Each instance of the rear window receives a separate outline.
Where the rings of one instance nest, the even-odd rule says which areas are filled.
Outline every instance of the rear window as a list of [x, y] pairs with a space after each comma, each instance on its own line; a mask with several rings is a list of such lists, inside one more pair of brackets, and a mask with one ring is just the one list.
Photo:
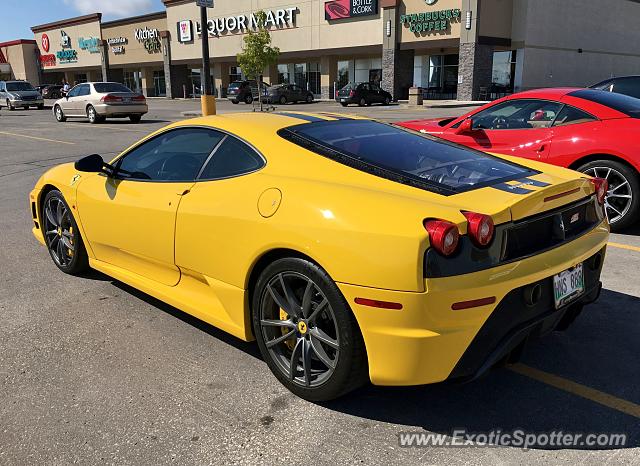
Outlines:
[[633, 118], [640, 118], [640, 99], [639, 99], [622, 94], [593, 89], [585, 89], [572, 92], [568, 95], [575, 97], [594, 102], [608, 107], [625, 114]]
[[99, 93], [122, 92], [130, 93], [134, 91], [125, 86], [121, 84], [117, 83], [95, 83], [94, 86], [96, 92]]
[[299, 145], [352, 167], [395, 181], [444, 194], [452, 194], [484, 186], [526, 177], [538, 172], [484, 153], [447, 142], [433, 137], [412, 132], [379, 122], [367, 120], [340, 120], [318, 122], [293, 126], [280, 131], [281, 136]]
[[26, 82], [7, 82], [6, 85], [6, 89], [9, 91], [31, 91], [35, 90], [33, 86], [30, 83]]
[[229, 89], [236, 89], [240, 87], [242, 83], [238, 82], [233, 82], [229, 84]]

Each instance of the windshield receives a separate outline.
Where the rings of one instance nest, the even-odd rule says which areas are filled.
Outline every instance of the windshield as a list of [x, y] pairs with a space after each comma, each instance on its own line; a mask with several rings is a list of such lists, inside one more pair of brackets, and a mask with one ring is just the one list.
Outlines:
[[29, 83], [27, 82], [8, 82], [7, 81], [6, 86], [7, 91], [33, 91], [35, 90], [33, 86]]
[[640, 99], [626, 95], [613, 92], [609, 92], [601, 90], [591, 89], [585, 89], [572, 92], [569, 95], [594, 102], [608, 107], [625, 114], [633, 118], [640, 118]]
[[[383, 123], [367, 120], [339, 120], [303, 124], [288, 128], [281, 135], [295, 143], [345, 164], [379, 176], [429, 189], [430, 188], [451, 193], [529, 176], [535, 172], [522, 166], [508, 162], [490, 155]], [[286, 132], [294, 137], [287, 137]], [[401, 175], [393, 178], [392, 174]]]
[[117, 83], [95, 83], [94, 86], [96, 92], [99, 93], [122, 92], [132, 93], [133, 91], [127, 87], [121, 84]]

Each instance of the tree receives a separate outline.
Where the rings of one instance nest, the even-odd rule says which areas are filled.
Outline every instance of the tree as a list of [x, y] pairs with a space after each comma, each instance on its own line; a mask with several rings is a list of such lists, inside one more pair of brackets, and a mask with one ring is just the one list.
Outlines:
[[267, 14], [262, 10], [255, 13], [255, 18], [256, 30], [249, 28], [243, 40], [243, 48], [242, 52], [237, 54], [237, 60], [240, 67], [249, 80], [257, 80], [258, 90], [258, 95], [261, 111], [263, 110], [262, 105], [262, 99], [261, 76], [265, 68], [276, 63], [280, 52], [278, 47], [271, 46], [271, 36], [269, 31], [266, 26]]

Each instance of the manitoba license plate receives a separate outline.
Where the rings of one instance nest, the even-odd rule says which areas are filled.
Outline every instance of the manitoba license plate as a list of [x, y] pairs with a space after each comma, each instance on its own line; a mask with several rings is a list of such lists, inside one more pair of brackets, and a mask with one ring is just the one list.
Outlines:
[[571, 269], [566, 270], [558, 274], [553, 277], [554, 285], [555, 308], [559, 308], [575, 299], [584, 293], [584, 283], [583, 264], [581, 263]]

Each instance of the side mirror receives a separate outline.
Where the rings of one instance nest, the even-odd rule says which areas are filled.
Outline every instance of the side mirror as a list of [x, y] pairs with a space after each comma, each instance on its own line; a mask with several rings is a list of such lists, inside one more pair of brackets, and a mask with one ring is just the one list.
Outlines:
[[103, 173], [108, 175], [111, 173], [104, 168], [110, 166], [105, 163], [102, 157], [98, 154], [92, 154], [81, 159], [75, 162], [74, 167], [77, 170], [82, 172]]
[[456, 130], [455, 134], [460, 134], [469, 133], [473, 131], [473, 120], [470, 118], [466, 118], [468, 119], [463, 120]]

